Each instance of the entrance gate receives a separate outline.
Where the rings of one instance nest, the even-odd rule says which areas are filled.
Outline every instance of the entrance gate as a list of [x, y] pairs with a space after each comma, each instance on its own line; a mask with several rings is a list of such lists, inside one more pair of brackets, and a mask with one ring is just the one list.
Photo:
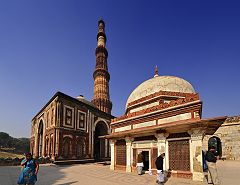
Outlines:
[[96, 125], [94, 135], [94, 157], [96, 161], [100, 161], [109, 156], [108, 153], [108, 147], [109, 145], [107, 141], [104, 140], [106, 139], [100, 139], [99, 136], [107, 135], [108, 131], [108, 129], [105, 122], [99, 121]]
[[170, 141], [168, 142], [169, 150], [169, 167], [171, 170], [190, 171], [190, 152], [189, 141], [187, 138], [186, 140], [182, 140]]
[[123, 140], [118, 140], [116, 143], [116, 165], [126, 166], [126, 142]]

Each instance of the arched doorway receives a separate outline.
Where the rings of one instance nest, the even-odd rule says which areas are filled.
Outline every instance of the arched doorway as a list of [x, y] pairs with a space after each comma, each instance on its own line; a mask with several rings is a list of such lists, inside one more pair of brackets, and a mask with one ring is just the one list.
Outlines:
[[45, 156], [49, 156], [49, 138], [47, 136], [45, 139]]
[[85, 140], [79, 140], [77, 141], [76, 150], [76, 156], [79, 158], [84, 158], [86, 154], [86, 147]]
[[70, 158], [71, 153], [71, 149], [72, 145], [71, 147], [72, 142], [71, 144], [71, 138], [67, 137], [65, 137], [63, 141], [63, 157], [66, 158]]
[[78, 158], [82, 158], [83, 155], [82, 144], [80, 141], [78, 141], [76, 147], [76, 155]]
[[50, 143], [49, 146], [50, 144], [49, 149], [49, 156], [52, 157], [53, 157], [53, 135], [51, 135], [50, 139]]
[[98, 161], [102, 160], [107, 157], [109, 145], [107, 140], [99, 138], [99, 136], [103, 136], [108, 134], [108, 128], [105, 122], [101, 121], [99, 121], [96, 125], [94, 135], [94, 158], [97, 162]]
[[216, 149], [215, 155], [218, 156], [218, 155], [221, 156], [222, 154], [222, 146], [220, 138], [219, 138], [215, 136], [211, 137], [208, 141], [208, 149], [210, 146], [214, 146]]
[[43, 143], [43, 121], [41, 120], [39, 124], [38, 131], [38, 157], [42, 157], [42, 153]]

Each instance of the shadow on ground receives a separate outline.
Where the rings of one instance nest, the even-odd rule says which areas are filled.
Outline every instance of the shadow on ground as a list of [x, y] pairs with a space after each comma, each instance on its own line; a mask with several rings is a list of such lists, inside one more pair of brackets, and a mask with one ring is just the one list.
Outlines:
[[[38, 179], [37, 185], [45, 185], [49, 184], [53, 185], [68, 185], [77, 184], [78, 182], [79, 181], [74, 181], [70, 179], [67, 179], [67, 175], [65, 172], [65, 170], [73, 166], [71, 165], [61, 165], [63, 166], [57, 165], [52, 165], [50, 166], [44, 166], [40, 167], [40, 170], [38, 176], [39, 181]], [[62, 183], [63, 178], [65, 183]]]
[[79, 181], [75, 181], [66, 183], [60, 184], [57, 185], [70, 185], [78, 182]]
[[[69, 166], [65, 166], [47, 165], [41, 165], [39, 171], [37, 185], [69, 185], [76, 184], [79, 182], [68, 179], [66, 179], [66, 172], [65, 174], [62, 170], [71, 167]], [[17, 183], [18, 178], [21, 172], [21, 167], [19, 166], [0, 166], [0, 184], [3, 185], [16, 185]], [[59, 182], [59, 181], [63, 180], [63, 178], [65, 183]]]
[[[156, 175], [146, 174], [140, 176], [135, 173], [127, 173], [123, 171], [113, 171], [109, 169], [109, 166], [102, 164], [83, 164], [79, 165], [66, 165], [62, 166], [52, 165], [41, 165], [38, 177], [38, 181], [35, 185], [91, 185], [95, 184], [100, 185], [156, 185]], [[239, 185], [240, 177], [240, 162], [234, 161], [223, 161], [225, 162], [218, 161], [217, 166], [220, 179], [222, 181], [222, 185]], [[0, 166], [0, 185], [16, 185], [17, 180], [19, 175], [21, 171], [21, 167], [8, 166], [8, 167]], [[206, 181], [202, 182], [198, 182], [187, 179], [176, 178], [170, 177], [164, 185], [203, 185], [207, 184]]]

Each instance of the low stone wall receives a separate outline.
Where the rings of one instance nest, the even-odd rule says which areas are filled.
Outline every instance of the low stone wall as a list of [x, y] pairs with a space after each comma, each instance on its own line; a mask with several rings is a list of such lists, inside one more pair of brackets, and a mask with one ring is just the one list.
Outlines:
[[227, 118], [223, 125], [211, 136], [205, 136], [203, 142], [203, 146], [204, 150], [207, 150], [208, 148], [208, 140], [213, 136], [220, 138], [222, 145], [222, 157], [226, 158], [228, 160], [240, 160], [240, 116], [233, 116], [235, 117], [231, 117]]
[[[0, 158], [0, 166], [17, 166], [21, 164], [21, 161], [25, 158]], [[40, 164], [44, 164], [50, 163], [54, 162], [49, 159], [51, 158], [39, 158], [35, 160]]]
[[13, 158], [0, 158], [0, 166], [15, 166], [20, 165], [20, 164], [22, 160], [22, 159], [17, 158], [11, 159]]

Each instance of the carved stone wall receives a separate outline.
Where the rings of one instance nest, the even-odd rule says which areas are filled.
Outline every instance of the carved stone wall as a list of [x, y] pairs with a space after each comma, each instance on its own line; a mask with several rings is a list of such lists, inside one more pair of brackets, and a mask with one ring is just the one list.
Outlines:
[[[31, 136], [30, 149], [34, 156], [34, 157], [49, 157], [55, 160], [62, 160], [77, 159], [75, 160], [93, 159], [94, 155], [94, 130], [97, 124], [100, 120], [107, 124], [107, 132], [110, 132], [109, 128], [111, 116], [87, 104], [85, 104], [78, 100], [58, 92], [46, 106], [33, 118], [32, 123], [32, 131]], [[43, 124], [43, 132], [42, 136], [41, 147], [39, 147], [39, 127], [40, 123]], [[109, 151], [106, 156], [108, 159], [110, 156]], [[48, 115], [50, 109], [51, 114], [51, 116]], [[106, 151], [108, 151], [108, 147], [106, 144]], [[41, 148], [42, 152], [39, 152], [39, 148]]]
[[240, 116], [233, 116], [235, 117], [231, 117], [227, 118], [223, 125], [216, 131], [214, 135], [210, 136], [205, 136], [204, 139], [203, 146], [204, 150], [207, 150], [208, 148], [208, 140], [213, 136], [220, 138], [222, 146], [222, 156], [225, 157], [230, 160], [240, 160]]
[[[198, 94], [190, 94], [184, 98], [179, 99], [175, 100], [171, 100], [171, 101], [167, 103], [165, 102], [158, 102], [158, 105], [157, 105], [150, 107], [139, 110], [135, 112], [127, 112], [127, 114], [125, 114], [119, 117], [113, 119], [112, 122], [120, 121], [126, 119], [137, 116], [145, 115], [143, 114], [149, 113], [160, 110], [163, 110], [168, 108], [173, 107], [173, 108], [179, 105], [183, 105], [189, 103], [194, 102], [198, 100], [199, 100], [199, 98]], [[201, 111], [200, 110], [196, 110], [196, 113], [199, 115], [201, 115]], [[171, 94], [173, 92], [166, 92], [160, 91], [160, 93], [167, 93]]]
[[190, 171], [190, 155], [189, 140], [185, 139], [187, 140], [180, 140], [170, 141], [168, 142], [169, 146], [169, 167], [172, 171], [173, 170]]
[[126, 166], [126, 157], [127, 159], [126, 152], [126, 142], [123, 140], [120, 141], [120, 140], [116, 142], [116, 165]]

